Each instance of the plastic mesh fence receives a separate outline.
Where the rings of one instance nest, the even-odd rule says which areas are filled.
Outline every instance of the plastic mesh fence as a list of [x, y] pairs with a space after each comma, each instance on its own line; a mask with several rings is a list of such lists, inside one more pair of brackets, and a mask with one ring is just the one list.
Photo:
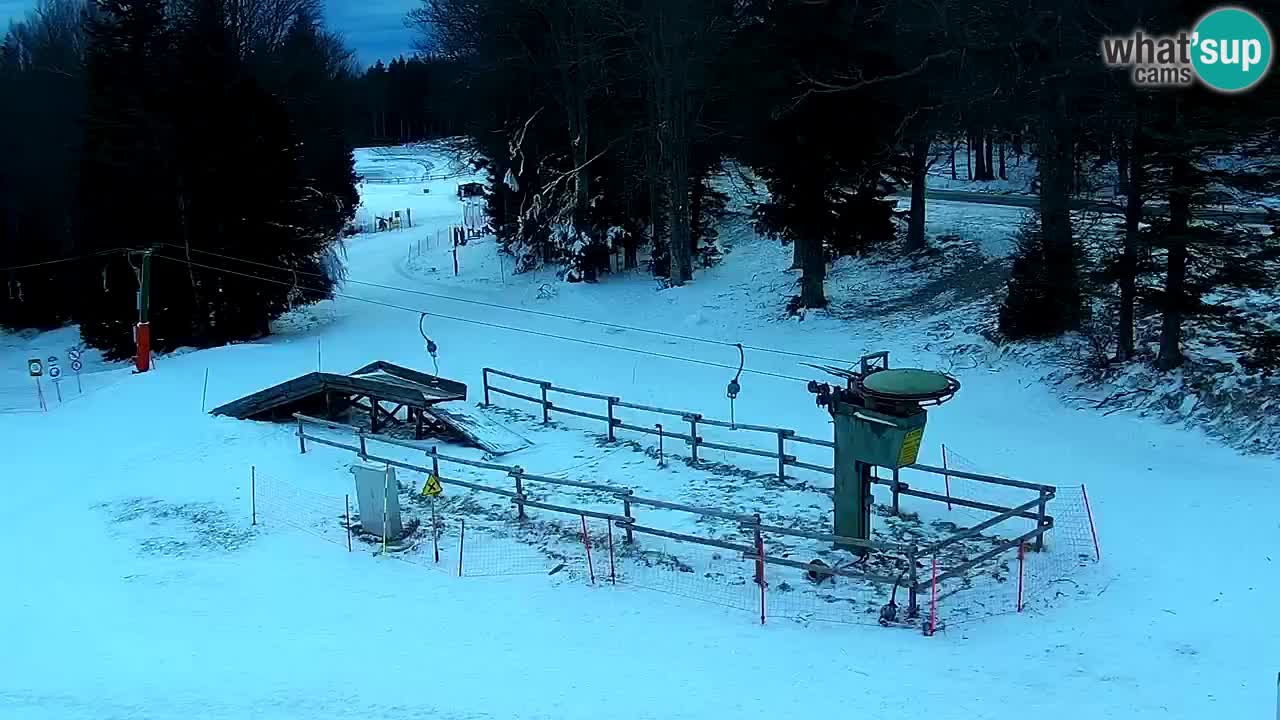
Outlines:
[[1047, 602], [1062, 595], [1074, 594], [1080, 589], [1079, 580], [1073, 579], [1100, 559], [1095, 552], [1090, 520], [1086, 507], [1084, 486], [1058, 487], [1057, 495], [1049, 507], [1054, 520], [1054, 527], [1045, 537], [1045, 551], [1026, 553], [1024, 572], [1024, 602], [1032, 601]]
[[864, 578], [825, 574], [787, 566], [767, 565], [765, 572], [767, 586], [766, 599], [766, 613], [769, 618], [793, 620], [799, 622], [827, 622], [853, 624], [879, 624], [881, 608], [893, 600], [899, 609], [895, 622], [905, 622], [910, 598], [909, 589], [899, 586], [895, 596], [892, 583], [879, 582]]
[[754, 562], [737, 553], [692, 543], [644, 535], [637, 533], [633, 544], [621, 548], [618, 557], [618, 582], [739, 610], [759, 613], [760, 590], [754, 579]]
[[255, 509], [258, 523], [268, 527], [284, 526], [298, 530], [346, 548], [348, 541], [348, 530], [346, 526], [346, 515], [347, 505], [344, 497], [336, 497], [310, 491], [288, 482], [258, 473], [255, 482]]
[[[1044, 537], [1043, 547], [1037, 550], [1034, 539], [1010, 548], [956, 577], [945, 579], [923, 596], [926, 606], [931, 601], [930, 594], [936, 591], [937, 621], [941, 626], [952, 625], [1047, 605], [1057, 598], [1082, 592], [1083, 573], [1098, 559], [1093, 540], [1093, 531], [1082, 486], [1059, 486], [1047, 509], [1055, 525]], [[1012, 538], [1034, 527], [1030, 520], [1012, 519], [996, 526], [974, 540], [951, 546], [938, 557], [924, 559], [930, 564], [936, 559], [939, 573], [989, 550], [1007, 538]], [[951, 481], [953, 495], [970, 497], [983, 489], [984, 483], [953, 477]], [[984, 472], [979, 465], [947, 447], [948, 468]], [[989, 517], [989, 513], [959, 508], [963, 516], [975, 523]], [[1020, 503], [1023, 499], [1006, 498], [1006, 504]], [[924, 569], [926, 579], [932, 567]]]

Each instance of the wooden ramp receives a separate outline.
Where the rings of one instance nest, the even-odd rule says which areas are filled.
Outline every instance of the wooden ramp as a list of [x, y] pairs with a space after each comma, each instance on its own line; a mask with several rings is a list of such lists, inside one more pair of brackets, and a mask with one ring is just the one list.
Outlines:
[[438, 405], [424, 410], [425, 414], [436, 419], [444, 425], [492, 455], [504, 455], [532, 445], [530, 441], [512, 431], [477, 408], [456, 407], [446, 410]]
[[[309, 414], [322, 413], [329, 416], [355, 404], [357, 400], [368, 399], [371, 408], [372, 430], [376, 432], [380, 416], [393, 416], [399, 408], [406, 408], [412, 416], [437, 403], [466, 399], [466, 386], [462, 383], [430, 375], [378, 360], [348, 375], [320, 372], [313, 372], [267, 388], [213, 409], [211, 414], [231, 416], [239, 419], [278, 420], [291, 418], [294, 412]], [[390, 403], [397, 408], [388, 412], [380, 403]]]

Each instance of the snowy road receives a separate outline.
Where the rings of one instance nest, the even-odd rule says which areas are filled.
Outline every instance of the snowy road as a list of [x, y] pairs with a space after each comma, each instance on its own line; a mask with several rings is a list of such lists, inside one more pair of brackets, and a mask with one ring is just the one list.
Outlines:
[[[1010, 361], [958, 371], [963, 388], [956, 400], [932, 413], [922, 461], [937, 462], [940, 440], [996, 473], [1062, 485], [1087, 482], [1098, 518], [1104, 557], [1098, 590], [1085, 600], [1072, 597], [1043, 612], [995, 618], [926, 638], [914, 632], [854, 626], [756, 624], [742, 613], [628, 587], [592, 588], [538, 576], [460, 581], [276, 529], [248, 527], [248, 467], [332, 493], [345, 493], [347, 456], [331, 451], [299, 455], [289, 428], [208, 417], [199, 411], [202, 377], [210, 372], [209, 407], [314, 368], [320, 343], [325, 368], [344, 372], [375, 359], [428, 368], [415, 310], [451, 316], [428, 323], [440, 351], [440, 373], [480, 388], [480, 368], [496, 365], [577, 388], [622, 394], [638, 402], [725, 412], [725, 372], [719, 369], [472, 324], [473, 320], [721, 363], [737, 362], [735, 350], [352, 283], [343, 292], [410, 311], [342, 298], [306, 311], [294, 329], [261, 342], [161, 358], [157, 368], [44, 415], [0, 415], [10, 516], [0, 529], [9, 586], [0, 597], [0, 718], [60, 718], [597, 718], [603, 713], [642, 719], [920, 714], [938, 720], [981, 718], [1158, 718], [1269, 717], [1273, 710], [1280, 632], [1266, 617], [1280, 595], [1280, 524], [1275, 515], [1280, 468], [1273, 459], [1241, 456], [1193, 434], [1122, 413], [1105, 417], [1064, 407], [1029, 369]], [[509, 277], [487, 239], [463, 247], [456, 279], [449, 254], [438, 246], [406, 266], [418, 291], [614, 322], [625, 307], [626, 322], [692, 335], [839, 357], [888, 348], [897, 364], [936, 367], [948, 361], [913, 324], [874, 318], [781, 320], [776, 309], [792, 282], [782, 248], [741, 238], [727, 261], [682, 289], [661, 291], [646, 277], [613, 278], [596, 286], [556, 283], [548, 271]], [[347, 254], [352, 279], [404, 288], [406, 248], [462, 216], [450, 180], [420, 188], [368, 187], [366, 204], [414, 208], [415, 229], [354, 238]], [[825, 436], [828, 422], [800, 383], [746, 373], [736, 415]], [[897, 281], [856, 264], [836, 269], [836, 280], [865, 290]], [[753, 353], [748, 368], [804, 376], [796, 358]], [[6, 347], [6, 354], [41, 353], [65, 338], [42, 336]], [[980, 339], [957, 325], [955, 342]], [[637, 473], [636, 485], [660, 481]]]

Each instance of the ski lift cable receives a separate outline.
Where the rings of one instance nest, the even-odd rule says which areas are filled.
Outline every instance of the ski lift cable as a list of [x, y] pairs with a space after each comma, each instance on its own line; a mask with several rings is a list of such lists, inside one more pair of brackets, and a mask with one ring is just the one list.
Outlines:
[[122, 247], [74, 256], [33, 263], [11, 266], [0, 268], [0, 272], [19, 270], [46, 266], [69, 262], [118, 253], [124, 253], [130, 250]]
[[[629, 331], [682, 340], [728, 347], [738, 347], [769, 354], [830, 362], [852, 367], [857, 363], [846, 359], [744, 344], [632, 326], [553, 313], [545, 311], [506, 305], [372, 282], [345, 278], [343, 282], [461, 303], [528, 314], [571, 322], [578, 322], [618, 330]], [[291, 269], [266, 263], [199, 249], [190, 248], [194, 252], [271, 269], [284, 270]], [[319, 277], [325, 276], [321, 273], [298, 270], [301, 274]], [[161, 243], [173, 247], [180, 247], [169, 243]]]
[[[727, 364], [613, 344], [569, 336], [437, 313], [403, 305], [337, 292], [330, 292], [332, 296], [397, 310], [411, 312], [423, 317], [431, 317], [485, 327], [626, 352], [675, 361], [730, 370], [740, 369]], [[163, 255], [156, 254], [152, 257], [184, 265], [189, 264], [195, 267], [289, 287], [290, 282]], [[774, 372], [742, 367], [741, 372], [808, 384], [808, 379]], [[302, 289], [322, 294], [327, 292], [319, 288], [300, 286]]]

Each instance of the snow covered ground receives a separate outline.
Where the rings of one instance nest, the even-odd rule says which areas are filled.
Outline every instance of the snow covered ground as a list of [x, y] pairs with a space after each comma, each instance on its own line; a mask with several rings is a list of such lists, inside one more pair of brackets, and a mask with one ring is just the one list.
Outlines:
[[[138, 377], [86, 355], [86, 369], [113, 379], [45, 413], [0, 413], [11, 515], [0, 529], [9, 588], [0, 597], [0, 717], [9, 718], [488, 718], [585, 718], [607, 713], [643, 718], [919, 713], [935, 718], [1268, 717], [1274, 710], [1280, 632], [1266, 614], [1280, 592], [1280, 522], [1275, 519], [1280, 470], [1273, 459], [1242, 456], [1193, 433], [1141, 418], [1075, 410], [1037, 381], [1041, 373], [987, 345], [975, 307], [999, 287], [988, 261], [1005, 250], [1021, 210], [931, 203], [930, 234], [962, 234], [937, 262], [954, 282], [938, 284], [936, 270], [904, 262], [842, 261], [831, 272], [832, 311], [787, 319], [780, 309], [796, 287], [787, 249], [740, 229], [727, 231], [728, 258], [684, 288], [663, 290], [643, 274], [616, 274], [598, 285], [562, 284], [549, 269], [512, 277], [489, 239], [459, 249], [459, 275], [438, 231], [463, 219], [452, 180], [364, 186], [366, 207], [413, 207], [414, 229], [351, 238], [347, 254], [351, 280], [340, 298], [293, 314], [267, 341], [160, 357], [155, 371]], [[1104, 557], [1078, 591], [1025, 612], [959, 625], [929, 639], [915, 632], [866, 626], [753, 622], [750, 614], [625, 585], [592, 587], [573, 577], [536, 575], [462, 580], [363, 551], [353, 553], [277, 524], [249, 525], [249, 471], [333, 497], [350, 492], [349, 454], [321, 447], [299, 456], [291, 427], [210, 417], [202, 410], [313, 369], [347, 372], [376, 358], [431, 370], [418, 329], [420, 311], [439, 350], [439, 374], [464, 381], [476, 402], [485, 365], [648, 404], [727, 414], [725, 369], [603, 347], [607, 345], [736, 366], [734, 349], [503, 309], [495, 305], [616, 323], [624, 306], [626, 325], [843, 359], [886, 348], [894, 364], [946, 369], [964, 384], [956, 400], [932, 412], [921, 461], [938, 464], [943, 441], [985, 471], [1066, 487], [1088, 483]], [[501, 459], [537, 472], [628, 484], [690, 501], [709, 477], [675, 463], [659, 471], [641, 451], [597, 449], [589, 422], [544, 430], [528, 420], [515, 423], [536, 445]], [[800, 383], [748, 371], [735, 416], [825, 438], [829, 421]], [[25, 359], [64, 353], [74, 331], [3, 337], [0, 358], [6, 388], [26, 388]], [[791, 514], [807, 510], [792, 492], [722, 477], [718, 497], [775, 500]], [[814, 374], [795, 357], [748, 351], [747, 370], [806, 378]], [[939, 513], [920, 501], [905, 508]]]

